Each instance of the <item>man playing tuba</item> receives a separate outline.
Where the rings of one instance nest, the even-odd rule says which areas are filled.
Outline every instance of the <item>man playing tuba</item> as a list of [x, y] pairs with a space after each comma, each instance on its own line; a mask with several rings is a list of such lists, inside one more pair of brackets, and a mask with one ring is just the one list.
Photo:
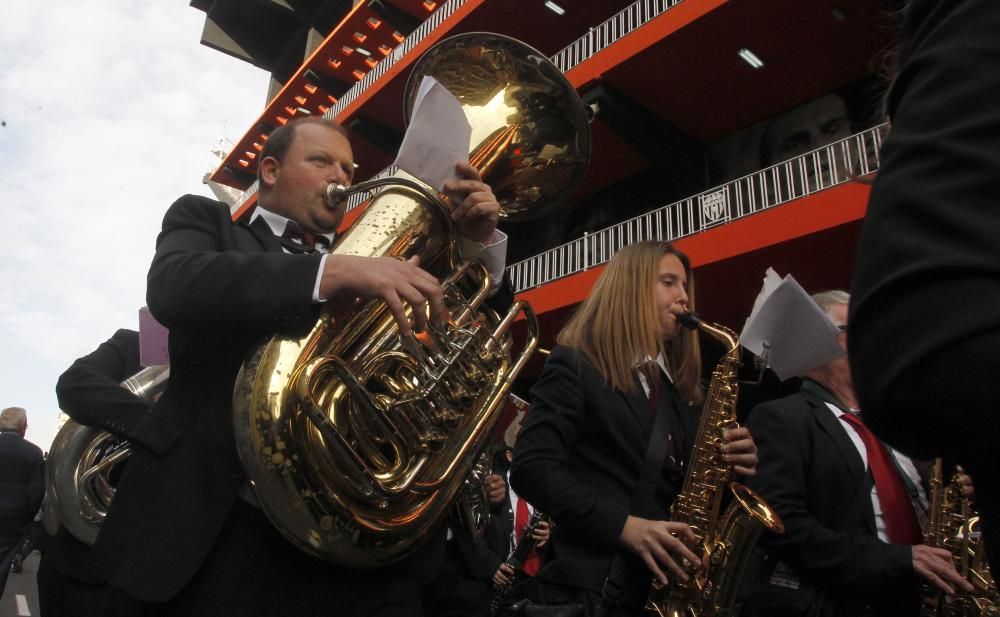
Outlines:
[[[232, 221], [227, 205], [190, 194], [177, 200], [166, 213], [148, 278], [147, 301], [154, 316], [170, 330], [171, 383], [152, 412], [181, 430], [172, 446], [160, 455], [137, 449], [130, 461], [92, 555], [97, 575], [164, 615], [406, 615], [418, 609], [417, 586], [405, 563], [364, 571], [325, 563], [292, 546], [269, 522], [260, 509], [238, 459], [231, 418], [234, 382], [242, 361], [263, 337], [309, 329], [325, 302], [351, 303], [358, 297], [384, 300], [405, 336], [447, 317], [439, 282], [416, 263], [394, 259], [325, 254], [323, 247], [313, 252], [315, 238], [330, 240], [343, 219], [346, 204], [329, 204], [323, 197], [328, 184], [350, 185], [355, 165], [346, 130], [332, 121], [307, 117], [272, 131], [260, 155], [258, 205], [250, 221]], [[446, 192], [465, 196], [452, 204], [451, 216], [460, 236], [487, 246], [481, 258], [494, 275], [502, 271], [505, 238], [496, 231], [500, 205], [472, 167], [462, 164], [457, 167], [462, 179], [448, 183]], [[406, 315], [404, 304], [412, 307], [413, 324]]]

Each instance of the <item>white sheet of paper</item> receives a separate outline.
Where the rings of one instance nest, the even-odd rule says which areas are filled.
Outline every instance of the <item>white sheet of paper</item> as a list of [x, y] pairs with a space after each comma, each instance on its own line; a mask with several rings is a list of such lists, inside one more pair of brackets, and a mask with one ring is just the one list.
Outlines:
[[409, 124], [396, 159], [395, 165], [441, 192], [445, 181], [458, 178], [455, 168], [456, 163], [468, 161], [471, 136], [471, 128], [457, 98], [431, 76], [425, 76], [420, 84], [413, 108]]
[[767, 365], [783, 380], [800, 375], [845, 354], [837, 339], [838, 330], [830, 319], [809, 296], [790, 274], [781, 280], [770, 267], [765, 277], [763, 287], [748, 318], [740, 337], [742, 345], [758, 356], [762, 355], [767, 346]]

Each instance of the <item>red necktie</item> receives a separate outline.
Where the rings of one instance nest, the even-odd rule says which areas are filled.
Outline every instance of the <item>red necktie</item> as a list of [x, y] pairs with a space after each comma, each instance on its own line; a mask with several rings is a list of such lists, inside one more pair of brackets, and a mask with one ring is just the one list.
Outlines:
[[[515, 514], [515, 522], [514, 526], [515, 538], [515, 543], [519, 542], [525, 531], [530, 517], [527, 503], [524, 499], [518, 498]], [[540, 566], [540, 558], [534, 546], [524, 560], [521, 568], [528, 576], [534, 576]]]
[[911, 545], [922, 543], [922, 536], [913, 506], [902, 480], [899, 470], [882, 442], [870, 432], [858, 417], [850, 413], [845, 413], [839, 417], [852, 426], [859, 434], [866, 447], [868, 462], [881, 505], [887, 533], [890, 543]]

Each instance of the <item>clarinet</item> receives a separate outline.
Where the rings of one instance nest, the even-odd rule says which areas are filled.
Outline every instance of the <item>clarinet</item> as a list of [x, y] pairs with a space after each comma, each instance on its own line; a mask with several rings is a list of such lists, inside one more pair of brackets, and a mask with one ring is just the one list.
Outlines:
[[519, 540], [509, 553], [504, 563], [513, 570], [514, 574], [506, 585], [495, 585], [495, 591], [490, 606], [491, 615], [495, 615], [497, 611], [509, 593], [515, 579], [520, 572], [523, 563], [535, 543], [532, 535], [541, 523], [550, 521], [548, 516], [535, 509], [531, 515]]

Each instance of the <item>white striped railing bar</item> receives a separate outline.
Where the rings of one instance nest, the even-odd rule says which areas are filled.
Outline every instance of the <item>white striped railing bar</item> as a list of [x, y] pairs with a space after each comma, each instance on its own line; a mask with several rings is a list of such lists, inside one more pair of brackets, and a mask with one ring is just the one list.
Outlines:
[[665, 206], [571, 241], [509, 266], [508, 270], [516, 292], [521, 292], [605, 263], [623, 246], [643, 240], [674, 240], [695, 234], [835, 186], [875, 171], [879, 168], [879, 156], [882, 140], [888, 130], [888, 124], [883, 124], [693, 196]]
[[568, 71], [638, 28], [678, 4], [682, 0], [638, 0], [599, 25], [593, 28], [586, 34], [552, 56], [551, 60], [564, 72]]

